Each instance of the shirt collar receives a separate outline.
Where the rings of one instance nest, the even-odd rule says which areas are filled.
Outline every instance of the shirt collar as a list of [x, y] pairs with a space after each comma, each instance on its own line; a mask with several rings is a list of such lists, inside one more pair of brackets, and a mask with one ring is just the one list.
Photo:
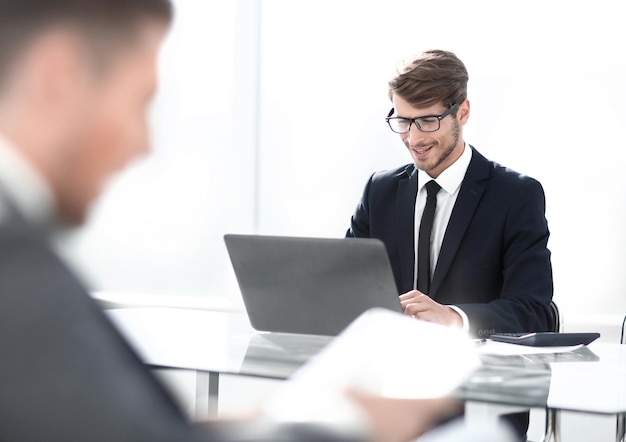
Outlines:
[[12, 143], [0, 134], [0, 184], [7, 195], [20, 213], [30, 222], [45, 229], [50, 228], [55, 225], [57, 220], [53, 195], [51, 190], [45, 181], [29, 163]]
[[[469, 166], [472, 156], [472, 150], [465, 143], [462, 155], [451, 165], [440, 174], [435, 180], [441, 187], [445, 191], [452, 196], [457, 191], [461, 184]], [[433, 179], [423, 170], [418, 170], [418, 194], [426, 183]]]

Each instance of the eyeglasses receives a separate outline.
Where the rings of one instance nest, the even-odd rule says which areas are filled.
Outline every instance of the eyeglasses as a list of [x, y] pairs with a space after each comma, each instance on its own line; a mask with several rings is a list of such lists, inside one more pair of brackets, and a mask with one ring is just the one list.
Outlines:
[[458, 108], [460, 103], [457, 102], [441, 115], [432, 115], [414, 118], [391, 117], [395, 110], [393, 107], [386, 118], [386, 121], [393, 132], [400, 134], [404, 134], [410, 131], [411, 124], [415, 124], [418, 129], [423, 132], [434, 132], [440, 129], [440, 121], [453, 112]]

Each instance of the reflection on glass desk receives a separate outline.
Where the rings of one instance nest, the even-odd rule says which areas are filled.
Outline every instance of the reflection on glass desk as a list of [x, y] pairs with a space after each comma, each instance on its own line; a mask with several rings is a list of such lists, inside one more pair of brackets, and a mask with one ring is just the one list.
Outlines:
[[551, 381], [551, 363], [560, 362], [573, 362], [598, 361], [599, 357], [585, 346], [574, 351], [554, 354], [502, 355], [494, 355], [488, 354], [480, 355], [482, 365], [464, 385], [456, 392], [459, 398], [470, 398], [475, 401], [480, 400], [511, 405], [522, 405], [532, 407], [542, 407], [546, 405]]
[[109, 317], [136, 350], [144, 362], [152, 368], [178, 369], [196, 371], [196, 383], [195, 416], [200, 419], [217, 415], [217, 400], [219, 393], [219, 378], [221, 374], [242, 375], [275, 379], [286, 379], [330, 342], [330, 337], [317, 336], [259, 333], [252, 328], [246, 314], [156, 307], [152, 308], [130, 308], [105, 310]]
[[279, 333], [261, 333], [251, 335], [246, 352], [239, 369], [239, 374], [280, 379], [286, 379], [309, 360], [313, 356], [321, 351], [330, 341], [332, 337], [309, 335], [299, 335]]
[[[245, 314], [163, 308], [134, 308], [106, 311], [109, 316], [136, 349], [147, 364], [154, 367], [181, 368], [215, 375], [207, 386], [212, 394], [217, 395], [216, 377], [220, 374], [237, 374], [285, 380], [333, 339], [321, 336], [259, 333], [252, 329]], [[593, 342], [589, 346], [563, 353], [552, 354], [498, 355], [480, 354], [482, 364], [453, 395], [460, 399], [470, 401], [531, 407], [549, 407], [558, 409], [606, 414], [626, 413], [626, 345]]]
[[553, 354], [501, 355], [481, 355], [482, 366], [455, 392], [454, 396], [460, 399], [508, 405], [518, 405], [530, 407], [547, 407], [564, 410], [608, 414], [617, 414], [626, 412], [626, 347], [618, 344], [593, 343], [588, 346], [567, 352]]
[[186, 369], [227, 374], [237, 374], [278, 379], [286, 379], [328, 343], [331, 338], [326, 336], [264, 333], [255, 331], [250, 325], [245, 314], [166, 308], [131, 308], [105, 311], [147, 364], [154, 367]]

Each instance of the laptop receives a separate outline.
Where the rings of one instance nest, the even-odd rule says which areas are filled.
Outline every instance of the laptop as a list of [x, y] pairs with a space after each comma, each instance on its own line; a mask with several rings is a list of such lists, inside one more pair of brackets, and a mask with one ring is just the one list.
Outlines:
[[378, 307], [402, 313], [397, 288], [384, 244], [378, 239], [339, 239], [227, 234], [224, 238], [251, 325], [258, 331], [335, 336], [366, 310]]

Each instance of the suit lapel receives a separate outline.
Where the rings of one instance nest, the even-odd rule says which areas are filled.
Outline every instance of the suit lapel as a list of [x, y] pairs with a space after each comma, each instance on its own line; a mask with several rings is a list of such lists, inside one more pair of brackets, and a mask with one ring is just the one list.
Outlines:
[[406, 170], [407, 178], [399, 179], [398, 186], [396, 204], [396, 212], [398, 229], [395, 233], [397, 243], [401, 274], [402, 287], [397, 288], [401, 291], [406, 291], [405, 288], [411, 289], [413, 286], [415, 259], [414, 218], [416, 194], [417, 194], [417, 177], [418, 175], [412, 166], [408, 166]]
[[472, 158], [461, 187], [447, 227], [431, 284], [430, 295], [434, 299], [448, 272], [463, 238], [485, 189], [486, 184], [485, 180], [489, 177], [489, 162], [481, 155], [473, 149]]

